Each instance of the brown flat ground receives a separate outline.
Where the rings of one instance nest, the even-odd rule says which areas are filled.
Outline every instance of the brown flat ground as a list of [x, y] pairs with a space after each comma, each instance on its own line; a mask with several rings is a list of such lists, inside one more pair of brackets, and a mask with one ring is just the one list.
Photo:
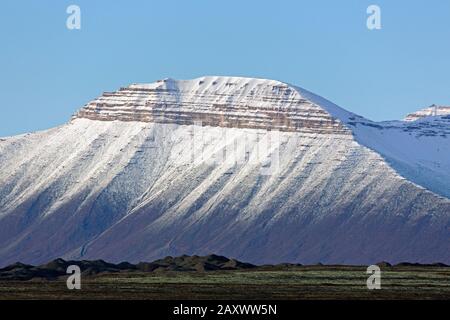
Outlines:
[[34, 279], [25, 281], [9, 280], [0, 280], [0, 299], [117, 299], [150, 299], [154, 300], [195, 299], [220, 299], [224, 300], [247, 299], [291, 300], [296, 299], [436, 299], [450, 300], [450, 267], [413, 266], [403, 267], [382, 267], [381, 290], [368, 290], [366, 286], [367, 275], [365, 267], [333, 266], [291, 266], [287, 267], [261, 267], [246, 270], [195, 272], [169, 271], [163, 272], [134, 272], [106, 273], [93, 276], [82, 276], [82, 290], [67, 290], [65, 276], [54, 280]]

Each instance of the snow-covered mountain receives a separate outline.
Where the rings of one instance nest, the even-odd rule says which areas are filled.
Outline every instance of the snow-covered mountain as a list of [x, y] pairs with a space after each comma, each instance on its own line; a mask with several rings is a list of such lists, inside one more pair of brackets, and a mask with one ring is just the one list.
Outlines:
[[422, 118], [433, 116], [445, 115], [449, 115], [450, 113], [450, 106], [439, 106], [434, 104], [429, 107], [423, 109], [409, 114], [405, 117], [404, 121], [414, 121], [419, 119]]
[[40, 263], [59, 257], [70, 259], [103, 259], [113, 262], [151, 260], [169, 255], [216, 253], [254, 263], [276, 263], [281, 262], [366, 264], [381, 261], [450, 262], [450, 115], [434, 113], [418, 116], [407, 121], [374, 122], [349, 112], [318, 96], [298, 87], [272, 80], [229, 77], [203, 77], [198, 79], [183, 81], [167, 79], [150, 84], [134, 84], [111, 93], [105, 93], [78, 111], [68, 124], [45, 131], [0, 139], [0, 266], [15, 262]]

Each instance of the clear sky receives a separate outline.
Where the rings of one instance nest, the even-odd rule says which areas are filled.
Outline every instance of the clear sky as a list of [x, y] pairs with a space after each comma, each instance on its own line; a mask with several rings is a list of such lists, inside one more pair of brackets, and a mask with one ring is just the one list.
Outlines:
[[[286, 0], [256, 1], [230, 0], [128, 1], [75, 0], [71, 1], [57, 0], [2, 0], [0, 4], [0, 137], [48, 128], [65, 123], [76, 110], [104, 91], [111, 91], [134, 82], [151, 82], [166, 77], [189, 79], [204, 75], [232, 75], [276, 79], [298, 85], [325, 97], [349, 110], [374, 120], [400, 119], [407, 113], [432, 104], [450, 104], [450, 0], [339, 0]], [[367, 8], [371, 3], [381, 7], [382, 30], [368, 30], [366, 26]], [[81, 9], [81, 30], [66, 29], [66, 7], [76, 3]]]

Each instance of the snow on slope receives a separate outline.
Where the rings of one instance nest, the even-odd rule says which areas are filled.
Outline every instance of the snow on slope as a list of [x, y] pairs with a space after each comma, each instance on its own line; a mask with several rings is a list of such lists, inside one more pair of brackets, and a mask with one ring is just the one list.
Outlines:
[[[167, 255], [217, 253], [257, 263], [291, 262], [314, 263], [372, 263], [383, 260], [393, 261], [450, 262], [449, 251], [450, 201], [416, 185], [420, 176], [413, 165], [418, 158], [428, 169], [434, 167], [422, 158], [436, 159], [440, 166], [448, 165], [442, 153], [417, 152], [418, 148], [448, 148], [448, 138], [444, 137], [448, 124], [446, 118], [428, 119], [413, 129], [399, 122], [377, 124], [348, 112], [305, 90], [270, 80], [222, 77], [205, 77], [188, 81], [165, 80], [152, 84], [136, 84], [113, 93], [106, 93], [80, 110], [69, 124], [46, 131], [0, 140], [0, 265], [18, 261], [40, 263], [56, 257], [138, 261], [149, 260]], [[443, 175], [428, 176], [429, 190], [445, 195], [447, 177], [444, 169], [432, 171]], [[401, 162], [408, 170], [401, 172]], [[424, 156], [418, 157], [411, 149]]]
[[[115, 93], [107, 93], [91, 102], [75, 116], [98, 120], [147, 121], [165, 123], [192, 124], [200, 122], [204, 125], [292, 131], [352, 134], [363, 145], [381, 154], [401, 175], [417, 184], [445, 197], [450, 198], [450, 141], [448, 137], [450, 130], [448, 117], [442, 116], [422, 119], [413, 123], [400, 121], [396, 122], [376, 123], [345, 110], [325, 99], [301, 88], [277, 81], [271, 80], [230, 77], [203, 77], [198, 79], [183, 81], [167, 79], [150, 84], [134, 84]], [[426, 116], [430, 108], [417, 112], [416, 118]], [[446, 108], [439, 107], [437, 114], [446, 115]]]
[[[340, 108], [331, 102], [300, 88], [296, 88], [302, 96], [315, 103], [347, 125], [351, 130], [356, 141], [382, 155], [391, 166], [401, 175], [411, 181], [439, 195], [450, 198], [450, 108], [439, 107], [434, 117], [430, 112], [436, 109], [431, 107], [409, 115], [406, 121], [396, 121], [374, 122]], [[415, 121], [411, 122], [414, 117]]]
[[356, 140], [381, 154], [397, 172], [411, 181], [435, 193], [445, 197], [450, 198], [450, 117], [436, 117], [416, 121], [413, 125], [402, 122], [381, 123], [379, 127], [366, 127], [360, 124], [356, 124], [355, 136]]

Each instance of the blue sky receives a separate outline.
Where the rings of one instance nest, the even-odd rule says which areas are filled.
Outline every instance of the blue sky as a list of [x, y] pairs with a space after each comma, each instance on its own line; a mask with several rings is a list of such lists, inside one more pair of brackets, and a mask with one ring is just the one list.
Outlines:
[[[198, 0], [160, 1], [119, 0], [111, 1], [89, 0], [58, 1], [44, 0], [37, 1], [3, 0], [0, 6], [0, 97], [1, 101], [0, 136], [10, 135], [44, 129], [65, 123], [78, 108], [105, 91], [110, 91], [134, 82], [150, 82], [167, 77], [187, 79], [205, 75], [233, 75], [276, 79], [298, 85], [325, 97], [347, 109], [374, 120], [400, 119], [407, 113], [434, 103], [450, 105], [450, 1], [438, 0], [419, 1], [409, 0], [384, 1], [372, 0], [244, 1], [240, 0], [214, 1]], [[380, 6], [382, 15], [382, 29], [370, 31], [366, 26], [366, 9], [371, 3]], [[66, 25], [66, 7], [76, 3], [81, 9], [81, 30], [67, 30]]]

